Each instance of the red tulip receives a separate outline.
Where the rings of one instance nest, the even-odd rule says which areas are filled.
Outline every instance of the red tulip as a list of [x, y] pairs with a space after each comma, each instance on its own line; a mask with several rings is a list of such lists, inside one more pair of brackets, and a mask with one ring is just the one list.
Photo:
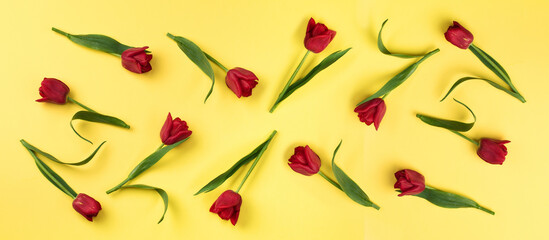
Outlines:
[[83, 193], [79, 193], [72, 203], [73, 208], [79, 213], [84, 216], [87, 220], [92, 221], [92, 217], [96, 217], [97, 216], [99, 211], [102, 209], [100, 203], [91, 197]]
[[193, 133], [189, 129], [186, 122], [182, 120], [178, 117], [172, 120], [171, 112], [169, 113], [165, 122], [161, 130], [160, 134], [162, 142], [166, 145], [170, 145], [178, 142], [190, 136]]
[[323, 51], [329, 44], [332, 41], [336, 34], [336, 32], [327, 28], [324, 24], [319, 23], [315, 23], [315, 20], [311, 17], [308, 24], [304, 42], [306, 48], [311, 51], [315, 53], [319, 53]]
[[61, 81], [57, 79], [53, 78], [44, 78], [39, 89], [39, 94], [43, 97], [35, 101], [40, 102], [47, 102], [59, 104], [63, 104], [66, 103], [68, 94], [70, 90], [68, 86]]
[[218, 214], [219, 217], [224, 220], [230, 220], [233, 225], [236, 225], [239, 215], [240, 209], [242, 202], [241, 196], [237, 193], [231, 190], [227, 190], [220, 195], [218, 199], [214, 202], [210, 209], [210, 212]]
[[453, 44], [454, 45], [462, 49], [467, 49], [471, 43], [472, 43], [474, 38], [471, 32], [470, 32], [462, 26], [457, 22], [453, 20], [453, 26], [450, 26], [444, 35], [445, 35], [446, 40]]
[[258, 79], [254, 73], [248, 70], [241, 68], [237, 67], [228, 71], [226, 77], [226, 83], [229, 88], [236, 94], [239, 99], [241, 96], [246, 97], [250, 96], [252, 94], [252, 90], [258, 83], [257, 81]]
[[131, 48], [124, 51], [121, 55], [122, 62], [122, 66], [132, 72], [137, 73], [145, 73], [152, 70], [152, 68], [149, 62], [150, 62], [152, 58], [152, 54], [147, 54], [146, 50], [148, 46], [140, 48]]
[[401, 170], [395, 173], [396, 180], [398, 181], [394, 184], [394, 188], [397, 188], [401, 190], [401, 193], [397, 196], [412, 195], [421, 193], [425, 188], [425, 181], [424, 176], [417, 172], [409, 169], [404, 169], [406, 170]]
[[304, 175], [309, 176], [316, 174], [320, 170], [321, 162], [317, 154], [307, 145], [305, 147], [299, 146], [294, 149], [294, 155], [291, 156], [289, 160], [289, 166], [296, 172]]
[[378, 130], [380, 123], [383, 118], [386, 111], [386, 106], [384, 100], [380, 98], [375, 98], [371, 100], [363, 103], [354, 109], [354, 112], [358, 113], [358, 116], [360, 120], [370, 126], [373, 122], [376, 130]]
[[507, 153], [507, 148], [503, 145], [511, 141], [505, 140], [497, 140], [486, 138], [482, 138], [480, 141], [480, 145], [477, 151], [478, 156], [488, 163], [501, 165], [505, 160]]

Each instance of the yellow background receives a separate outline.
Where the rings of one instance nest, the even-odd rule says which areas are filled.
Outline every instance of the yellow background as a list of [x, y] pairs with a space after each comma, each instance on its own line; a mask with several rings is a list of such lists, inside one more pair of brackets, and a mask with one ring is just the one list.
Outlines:
[[[548, 213], [547, 172], [549, 164], [546, 151], [549, 115], [547, 109], [549, 39], [547, 1], [406, 1], [288, 1], [101, 1], [4, 1], [0, 9], [2, 26], [0, 66], [3, 90], [0, 96], [3, 118], [0, 127], [2, 152], [0, 174], [3, 191], [0, 197], [0, 239], [390, 239], [544, 239]], [[474, 82], [463, 84], [451, 95], [469, 105], [478, 116], [478, 122], [467, 135], [474, 138], [487, 137], [510, 140], [507, 159], [503, 166], [490, 165], [478, 158], [473, 145], [445, 130], [425, 125], [414, 116], [419, 113], [467, 121], [471, 118], [461, 106], [451, 101], [438, 102], [454, 81], [463, 76], [478, 76], [500, 81], [469, 51], [461, 50], [445, 41], [443, 34], [453, 19], [457, 20], [475, 35], [475, 44], [489, 53], [502, 64], [528, 102], [524, 104], [484, 83]], [[39, 82], [45, 77], [59, 78], [72, 88], [69, 95], [101, 113], [117, 116], [131, 125], [130, 130], [79, 121], [75, 127], [94, 142], [107, 141], [94, 160], [85, 166], [70, 167], [43, 160], [77, 191], [87, 193], [101, 202], [103, 208], [92, 224], [75, 212], [68, 197], [54, 187], [39, 173], [31, 157], [18, 141], [23, 139], [65, 161], [77, 161], [88, 155], [94, 147], [79, 139], [69, 128], [69, 119], [80, 108], [74, 104], [60, 105], [37, 103]], [[268, 109], [304, 53], [303, 38], [309, 16], [337, 31], [335, 39], [323, 53], [311, 55], [305, 66], [307, 71], [331, 52], [353, 46], [350, 52], [282, 103], [273, 115]], [[132, 168], [160, 144], [159, 132], [168, 112], [187, 121], [193, 133], [191, 139], [169, 153], [157, 164], [132, 182], [165, 188], [171, 198], [164, 223], [156, 224], [163, 208], [162, 202], [155, 192], [140, 190], [123, 190], [107, 196], [104, 191], [122, 181]], [[353, 110], [356, 103], [373, 93], [390, 78], [414, 61], [385, 56], [375, 46], [378, 29], [386, 18], [390, 19], [384, 32], [386, 47], [396, 52], [423, 53], [438, 47], [441, 51], [423, 63], [412, 77], [387, 97], [387, 112], [378, 131], [360, 122]], [[279, 132], [242, 190], [243, 204], [236, 228], [207, 210], [223, 190], [236, 188], [247, 168], [243, 169], [218, 189], [195, 197], [196, 191], [262, 142], [275, 128]], [[340, 167], [360, 185], [381, 210], [359, 206], [319, 176], [306, 177], [293, 172], [286, 164], [295, 146], [308, 144], [322, 158], [322, 171], [330, 172], [329, 159], [340, 138], [344, 141], [337, 157]], [[166, 37], [167, 32], [189, 38], [230, 68], [239, 66], [252, 70], [260, 80], [251, 97], [239, 99], [224, 85], [224, 73], [214, 66], [217, 81], [210, 99], [203, 105], [203, 99], [209, 87], [209, 80], [179, 49], [174, 41]], [[396, 197], [393, 172], [404, 168], [414, 169], [425, 175], [428, 184], [466, 196], [495, 211], [495, 217], [474, 209], [443, 209], [415, 197]], [[116, 57], [79, 46], [50, 30], [54, 26], [71, 33], [96, 33], [108, 35], [130, 46], [149, 46], [154, 55], [151, 72], [140, 75], [124, 70]]]

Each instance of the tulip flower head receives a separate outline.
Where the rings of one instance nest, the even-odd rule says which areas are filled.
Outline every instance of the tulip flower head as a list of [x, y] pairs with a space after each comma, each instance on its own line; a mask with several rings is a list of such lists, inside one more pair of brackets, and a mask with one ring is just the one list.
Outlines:
[[148, 47], [142, 47], [140, 48], [131, 48], [124, 51], [121, 55], [122, 62], [122, 66], [128, 70], [135, 73], [144, 73], [148, 72], [152, 70], [152, 68], [149, 62], [150, 62], [153, 56], [145, 51]]

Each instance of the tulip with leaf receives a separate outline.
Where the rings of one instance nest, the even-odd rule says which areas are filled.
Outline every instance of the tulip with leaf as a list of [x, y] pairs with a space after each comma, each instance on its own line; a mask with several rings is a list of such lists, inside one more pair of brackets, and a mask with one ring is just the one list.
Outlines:
[[39, 102], [46, 102], [58, 104], [64, 104], [68, 102], [71, 102], [85, 109], [85, 111], [80, 111], [74, 114], [70, 122], [70, 125], [75, 134], [82, 139], [92, 144], [92, 142], [79, 134], [76, 130], [73, 125], [73, 120], [82, 120], [92, 122], [102, 123], [120, 127], [128, 129], [131, 127], [125, 123], [125, 122], [115, 117], [110, 116], [99, 113], [79, 102], [69, 96], [70, 89], [66, 84], [59, 80], [54, 78], [44, 78], [39, 89], [39, 93], [42, 98], [35, 101]]
[[382, 25], [379, 32], [377, 42], [379, 51], [386, 55], [402, 58], [420, 58], [419, 60], [410, 65], [392, 78], [376, 92], [357, 104], [354, 110], [358, 115], [360, 121], [368, 125], [374, 124], [377, 131], [383, 118], [386, 112], [386, 107], [385, 98], [395, 89], [407, 80], [417, 69], [421, 63], [439, 51], [438, 48], [425, 54], [411, 54], [393, 53], [386, 48], [382, 40], [382, 31], [388, 20], [385, 20]]
[[127, 183], [140, 175], [155, 164], [165, 155], [171, 150], [186, 141], [192, 133], [189, 129], [187, 123], [179, 118], [180, 117], [173, 119], [170, 112], [161, 129], [160, 134], [162, 143], [155, 151], [137, 165], [128, 175], [124, 180], [114, 187], [109, 190], [105, 193], [110, 194], [118, 190], [126, 188], [133, 188], [150, 190], [154, 190], [162, 197], [164, 204], [164, 212], [158, 223], [162, 222], [168, 207], [168, 194], [163, 189], [149, 185], [137, 184], [127, 185]]

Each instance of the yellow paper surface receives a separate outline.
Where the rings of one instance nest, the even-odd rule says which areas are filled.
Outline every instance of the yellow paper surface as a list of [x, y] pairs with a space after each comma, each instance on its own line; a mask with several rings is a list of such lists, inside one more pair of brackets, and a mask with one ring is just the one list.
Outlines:
[[[543, 239], [549, 210], [546, 182], [549, 164], [547, 160], [549, 65], [547, 1], [350, 1], [99, 1], [6, 1], [0, 9], [2, 26], [0, 67], [3, 90], [0, 96], [3, 118], [0, 126], [2, 151], [0, 173], [3, 190], [0, 200], [0, 239], [432, 239]], [[474, 33], [476, 44], [500, 62], [528, 102], [524, 104], [483, 82], [464, 83], [451, 95], [467, 104], [479, 116], [476, 125], [467, 135], [473, 138], [487, 137], [510, 140], [507, 161], [501, 166], [486, 164], [475, 154], [475, 146], [445, 130], [425, 125], [414, 116], [419, 113], [465, 121], [472, 120], [466, 110], [450, 100], [438, 102], [455, 80], [467, 76], [478, 76], [502, 82], [468, 50], [460, 50], [446, 41], [442, 35], [454, 19]], [[326, 50], [309, 58], [303, 70], [309, 70], [331, 52], [351, 47], [351, 51], [282, 103], [272, 115], [268, 110], [304, 53], [303, 39], [307, 21], [312, 16], [338, 33]], [[388, 18], [383, 41], [393, 52], [424, 53], [438, 47], [441, 51], [423, 63], [414, 75], [386, 98], [387, 112], [378, 131], [360, 122], [353, 111], [355, 104], [376, 91], [388, 80], [414, 61], [386, 56], [377, 51], [376, 38], [382, 22]], [[168, 192], [171, 201], [164, 222], [156, 224], [163, 210], [162, 201], [154, 191], [122, 190], [106, 196], [105, 191], [123, 180], [135, 165], [160, 145], [159, 132], [168, 112], [187, 121], [193, 133], [190, 139], [170, 152], [158, 163], [132, 182], [160, 187]], [[219, 188], [209, 193], [193, 196], [196, 191], [262, 142], [276, 129], [278, 133], [241, 191], [243, 204], [236, 228], [207, 210], [223, 190], [237, 188], [247, 169], [243, 169]], [[78, 192], [84, 192], [101, 202], [103, 208], [92, 224], [72, 209], [71, 199], [58, 190], [41, 175], [27, 151], [18, 143], [21, 138], [64, 161], [82, 160], [103, 140], [108, 141], [91, 163], [80, 167], [63, 166], [43, 159]], [[295, 147], [308, 144], [322, 159], [322, 170], [332, 177], [329, 161], [339, 140], [343, 142], [336, 160], [341, 168], [356, 181], [381, 209], [362, 207], [318, 176], [305, 177], [292, 171], [286, 164]], [[225, 86], [223, 71], [214, 66], [216, 81], [213, 93], [205, 105], [203, 101], [210, 81], [167, 36], [167, 32], [188, 38], [230, 68], [243, 67], [253, 71], [260, 79], [251, 97], [239, 99]], [[429, 185], [466, 196], [495, 211], [495, 217], [474, 209], [443, 209], [417, 197], [396, 197], [393, 172], [405, 168], [421, 171]], [[149, 46], [153, 54], [153, 71], [140, 75], [124, 70], [116, 57], [79, 46], [51, 30], [51, 26], [76, 34], [96, 33], [108, 35], [130, 46]], [[102, 113], [119, 117], [132, 127], [128, 130], [100, 124], [75, 122], [76, 128], [96, 144], [92, 146], [78, 138], [69, 127], [69, 119], [80, 108], [74, 104], [60, 105], [37, 103], [39, 82], [45, 77], [59, 78], [71, 88], [70, 96]]]

